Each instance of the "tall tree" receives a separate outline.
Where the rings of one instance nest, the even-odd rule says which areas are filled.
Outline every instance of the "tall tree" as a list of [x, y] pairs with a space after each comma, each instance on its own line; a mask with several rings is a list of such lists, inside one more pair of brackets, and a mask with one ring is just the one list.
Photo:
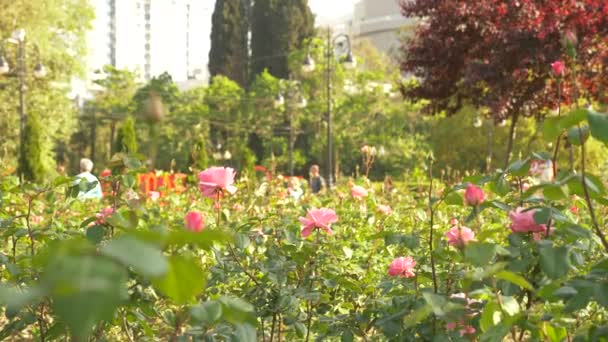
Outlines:
[[314, 35], [314, 17], [308, 4], [308, 0], [258, 0], [254, 2], [252, 13], [252, 24], [251, 61], [253, 74], [257, 75], [266, 69], [274, 76], [280, 78], [288, 78], [290, 73], [288, 60], [291, 53], [302, 47], [304, 40]]
[[250, 0], [217, 0], [212, 18], [211, 45], [211, 49], [209, 53], [209, 69], [211, 76], [219, 75], [223, 75], [229, 78], [243, 86], [247, 83], [249, 16]]
[[25, 180], [36, 182], [41, 182], [45, 179], [45, 175], [48, 170], [44, 160], [45, 158], [43, 130], [37, 114], [30, 114], [25, 127], [24, 155], [22, 156], [23, 160], [19, 163], [20, 167], [19, 173], [23, 173]]
[[[597, 83], [588, 81], [605, 79], [607, 69], [603, 65], [608, 52], [606, 37], [608, 33], [608, 5], [607, 1], [587, 0], [570, 0], [556, 1], [534, 0], [516, 1], [494, 0], [463, 1], [457, 0], [427, 1], [423, 0], [407, 1], [401, 0], [402, 12], [409, 17], [425, 18], [418, 27], [415, 36], [403, 46], [402, 72], [418, 76], [418, 84], [403, 90], [408, 98], [430, 100], [430, 107], [435, 113], [445, 109], [450, 115], [468, 104], [490, 108], [492, 117], [497, 121], [511, 117], [511, 146], [518, 117], [525, 115], [535, 115], [547, 108], [555, 108], [559, 102], [570, 102], [585, 94], [575, 93], [573, 89], [584, 89], [588, 97], [598, 99], [603, 96]], [[552, 73], [550, 64], [557, 60], [564, 60], [568, 66], [560, 92], [557, 91], [556, 78]], [[578, 53], [575, 58], [572, 48]]]
[[[18, 103], [18, 80], [15, 76], [17, 63], [17, 45], [6, 43], [5, 39], [9, 37], [15, 29], [22, 28], [26, 31], [25, 59], [26, 71], [26, 115], [37, 113], [39, 123], [43, 128], [41, 135], [43, 160], [47, 171], [54, 171], [53, 148], [56, 142], [67, 142], [76, 124], [76, 108], [66, 95], [70, 92], [69, 81], [75, 77], [84, 75], [84, 60], [82, 56], [86, 55], [86, 34], [94, 17], [94, 12], [88, 0], [12, 0], [0, 2], [1, 13], [0, 20], [0, 39], [3, 45], [0, 52], [7, 59], [11, 69], [8, 75], [0, 75], [0, 131], [3, 137], [0, 141], [0, 164], [11, 169], [16, 166], [18, 158], [19, 124], [17, 109]], [[37, 63], [45, 64], [48, 72], [44, 79], [34, 79], [33, 70]]]

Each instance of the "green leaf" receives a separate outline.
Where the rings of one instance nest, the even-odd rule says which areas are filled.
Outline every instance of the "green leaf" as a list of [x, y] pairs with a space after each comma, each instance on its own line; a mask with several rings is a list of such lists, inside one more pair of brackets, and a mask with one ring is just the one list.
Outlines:
[[498, 324], [491, 327], [483, 334], [479, 337], [481, 342], [490, 342], [503, 341], [503, 339], [509, 332], [512, 325], [507, 323], [504, 321]]
[[354, 337], [353, 333], [349, 330], [345, 330], [347, 331], [343, 331], [341, 337], [340, 341], [343, 342], [352, 342], [354, 341]]
[[151, 244], [142, 241], [132, 236], [123, 236], [111, 241], [101, 248], [101, 253], [112, 258], [117, 260], [125, 265], [133, 267], [135, 271], [145, 276], [153, 277], [157, 277], [161, 276], [167, 272], [168, 266], [166, 259], [158, 248]]
[[523, 277], [517, 274], [510, 271], [504, 270], [497, 273], [495, 274], [496, 278], [511, 282], [512, 283], [524, 289], [528, 289], [529, 290], [534, 291], [534, 289], [532, 285]]
[[502, 296], [502, 310], [510, 316], [514, 316], [517, 315], [520, 311], [520, 307], [518, 301], [512, 296]]
[[493, 258], [495, 257], [496, 253], [496, 249], [494, 244], [489, 243], [485, 243], [471, 242], [466, 246], [465, 251], [465, 260], [477, 266], [481, 266], [488, 265]]
[[415, 310], [409, 315], [404, 317], [403, 321], [406, 328], [409, 328], [414, 326], [421, 322], [433, 313], [433, 308], [429, 305], [425, 305]]
[[501, 315], [501, 310], [499, 304], [494, 302], [488, 302], [483, 309], [482, 314], [480, 320], [480, 327], [483, 332], [487, 332], [490, 328], [500, 323], [502, 314]]
[[591, 135], [595, 138], [601, 141], [606, 144], [608, 141], [608, 115], [602, 113], [598, 113], [592, 110], [588, 110], [588, 118]]
[[544, 246], [540, 248], [540, 262], [541, 270], [549, 277], [553, 279], [559, 278], [565, 275], [571, 267], [569, 255], [569, 249], [564, 246], [555, 248], [551, 246]]
[[587, 119], [588, 115], [588, 110], [584, 108], [581, 108], [573, 110], [559, 120], [559, 125], [562, 130], [568, 129], [572, 127], [577, 125]]
[[566, 199], [568, 198], [568, 190], [566, 186], [560, 186], [556, 184], [548, 184], [543, 187], [543, 194], [545, 198], [549, 200], [556, 201]]
[[561, 132], [560, 122], [560, 118], [558, 117], [549, 117], [544, 120], [543, 125], [543, 135], [545, 140], [548, 141], [555, 141]]
[[595, 293], [594, 297], [596, 298], [597, 302], [607, 308], [608, 308], [608, 282], [604, 281], [599, 281], [595, 286]]
[[240, 233], [236, 233], [235, 236], [235, 245], [237, 249], [242, 250], [246, 249], [249, 246], [250, 242], [250, 241], [249, 237], [245, 234]]
[[297, 336], [301, 338], [305, 337], [307, 332], [307, 328], [306, 325], [300, 322], [296, 322], [294, 325], [296, 332]]
[[163, 277], [155, 278], [152, 282], [154, 286], [178, 304], [186, 304], [203, 291], [206, 283], [206, 278], [204, 273], [198, 263], [193, 259], [180, 256], [172, 256], [169, 260], [169, 269]]
[[123, 210], [116, 213], [105, 219], [109, 224], [117, 228], [121, 228], [127, 230], [131, 230], [136, 228], [138, 223], [138, 219], [137, 214], [133, 211]]
[[533, 216], [535, 223], [540, 224], [547, 224], [551, 218], [551, 210], [548, 208], [539, 208], [541, 209], [537, 209], [534, 213]]
[[12, 313], [12, 316], [16, 315], [23, 307], [36, 304], [41, 300], [45, 293], [41, 288], [34, 287], [30, 288], [21, 288], [5, 285], [7, 284], [0, 284], [0, 305], [5, 306], [7, 314]]
[[568, 140], [571, 144], [576, 146], [580, 146], [586, 142], [589, 137], [589, 127], [587, 126], [583, 126], [581, 127], [573, 127], [568, 130], [568, 135], [567, 133]]
[[245, 301], [239, 298], [221, 296], [218, 300], [222, 304], [223, 312], [223, 319], [230, 323], [236, 324], [244, 322], [247, 322], [251, 324], [256, 324], [256, 319], [254, 315], [254, 309], [252, 305]]
[[463, 198], [459, 193], [455, 191], [451, 191], [446, 195], [445, 200], [444, 202], [448, 205], [455, 205], [462, 206], [464, 203]]
[[102, 241], [106, 233], [105, 227], [100, 225], [96, 225], [91, 227], [86, 230], [86, 236], [87, 240], [93, 244], [97, 245], [98, 244]]
[[507, 171], [508, 172], [513, 176], [520, 177], [527, 176], [529, 172], [530, 166], [530, 161], [528, 160], [519, 160], [512, 163], [512, 164], [508, 166]]
[[552, 326], [549, 322], [544, 322], [542, 328], [544, 335], [552, 342], [561, 342], [565, 340], [568, 336], [567, 330], [565, 328], [561, 327], [556, 327]]
[[218, 321], [222, 316], [222, 304], [216, 301], [208, 301], [196, 306], [191, 307], [191, 316], [198, 321], [206, 324], [210, 325]]
[[235, 341], [241, 342], [256, 342], [257, 340], [256, 329], [251, 325], [247, 323], [242, 323], [244, 324], [237, 324], [234, 334]]
[[50, 263], [45, 272], [45, 279], [51, 290], [53, 312], [57, 314], [70, 328], [73, 340], [86, 340], [95, 324], [102, 320], [111, 320], [117, 307], [128, 298], [126, 287], [127, 275], [124, 268], [112, 261], [105, 258], [89, 256], [75, 257], [68, 256], [57, 258]]

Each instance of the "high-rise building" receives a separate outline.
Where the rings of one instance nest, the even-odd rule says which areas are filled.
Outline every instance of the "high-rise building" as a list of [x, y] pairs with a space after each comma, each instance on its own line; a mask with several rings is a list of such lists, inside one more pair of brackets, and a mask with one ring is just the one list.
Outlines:
[[413, 28], [416, 23], [415, 20], [405, 18], [401, 14], [398, 1], [394, 0], [360, 0], [355, 6], [354, 14], [352, 22], [352, 32], [353, 36], [356, 40], [363, 39], [367, 39], [379, 50], [387, 53], [391, 52], [399, 46], [399, 33], [401, 31]]
[[123, 69], [135, 70], [144, 81], [166, 72], [177, 82], [200, 77], [201, 70], [205, 70], [204, 49], [199, 47], [204, 43], [202, 37], [208, 34], [199, 23], [203, 14], [199, 0], [91, 0], [96, 12], [96, 18], [93, 24], [94, 28], [89, 35], [89, 52], [88, 65], [90, 71], [98, 70], [107, 64]]

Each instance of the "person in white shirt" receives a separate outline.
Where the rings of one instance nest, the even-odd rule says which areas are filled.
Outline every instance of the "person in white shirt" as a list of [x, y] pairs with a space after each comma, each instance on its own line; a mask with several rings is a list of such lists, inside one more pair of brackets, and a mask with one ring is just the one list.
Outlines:
[[76, 176], [77, 180], [75, 184], [78, 185], [81, 179], [85, 180], [89, 183], [97, 183], [93, 188], [86, 192], [80, 191], [78, 195], [78, 199], [100, 199], [104, 196], [98, 178], [91, 173], [94, 164], [90, 159], [84, 158], [80, 162], [80, 171], [81, 173]]

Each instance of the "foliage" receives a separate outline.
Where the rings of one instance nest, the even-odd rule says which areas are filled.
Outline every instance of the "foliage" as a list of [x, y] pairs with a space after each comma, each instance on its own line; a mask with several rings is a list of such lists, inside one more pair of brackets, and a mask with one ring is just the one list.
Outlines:
[[[285, 186], [280, 179], [259, 182], [250, 177], [241, 177], [236, 194], [224, 196], [217, 202], [203, 197], [194, 183], [184, 194], [168, 194], [156, 201], [131, 199], [140, 162], [128, 157], [116, 157], [110, 162], [119, 193], [101, 202], [77, 202], [65, 188], [72, 184], [70, 178], [59, 178], [49, 187], [17, 186], [15, 178], [7, 177], [0, 181], [0, 223], [9, 242], [1, 253], [3, 285], [0, 289], [0, 302], [6, 310], [7, 322], [0, 335], [30, 338], [83, 340], [92, 335], [113, 340], [208, 338], [253, 341], [262, 339], [309, 340], [359, 339], [412, 341], [423, 339], [498, 341], [508, 337], [514, 340], [598, 340], [606, 331], [608, 309], [605, 287], [608, 278], [606, 238], [599, 227], [605, 225], [607, 192], [602, 182], [583, 165], [576, 173], [563, 169], [555, 179], [539, 183], [531, 171], [531, 161], [547, 154], [540, 150], [493, 173], [465, 178], [462, 183], [447, 184], [428, 178], [425, 186], [413, 187], [407, 184], [387, 193], [363, 177], [355, 181], [368, 192], [362, 199], [339, 194], [349, 191], [347, 183], [339, 184], [337, 191], [320, 196], [307, 194], [299, 200], [284, 196]], [[593, 123], [588, 139], [576, 146], [585, 157], [585, 146], [592, 139], [608, 144], [608, 114], [584, 109], [570, 112], [557, 122], [557, 134]], [[301, 236], [300, 218], [312, 207], [335, 208], [339, 218], [332, 226], [333, 237], [318, 229], [308, 239]], [[550, 228], [538, 233], [513, 232], [513, 211], [519, 206], [535, 210], [531, 224]], [[444, 234], [454, 225], [453, 219], [474, 231], [475, 239], [459, 246], [450, 245]], [[390, 277], [387, 273], [391, 261], [406, 255], [417, 261], [411, 278]], [[197, 234], [184, 229], [184, 215], [192, 209], [204, 213], [206, 228]], [[466, 206], [461, 192], [472, 182], [485, 191], [485, 200], [476, 206]], [[115, 213], [101, 220], [93, 214], [109, 204], [117, 206]], [[391, 204], [392, 211], [380, 211], [382, 204]], [[554, 132], [553, 122], [548, 122], [545, 131]], [[432, 175], [433, 158], [426, 163]]]
[[303, 42], [314, 35], [314, 17], [308, 5], [308, 0], [290, 0], [286, 1], [268, 0], [258, 0], [253, 3], [251, 22], [251, 62], [253, 75], [258, 75], [266, 69], [275, 77], [287, 79], [294, 70], [290, 69], [288, 61], [291, 54], [304, 47]]
[[[531, 0], [517, 2], [497, 0], [488, 0], [468, 2], [454, 0], [438, 1], [421, 1], [401, 1], [402, 12], [408, 17], [424, 17], [412, 39], [405, 41], [401, 71], [415, 75], [419, 81], [415, 86], [404, 89], [405, 95], [410, 98], [430, 100], [429, 109], [435, 112], [446, 110], [451, 115], [467, 104], [491, 108], [490, 115], [497, 121], [519, 115], [540, 115], [543, 109], [556, 107], [561, 100], [571, 104], [579, 98], [574, 89], [583, 88], [594, 98], [602, 97], [602, 85], [605, 81], [605, 61], [608, 51], [605, 38], [608, 28], [607, 15], [608, 7], [605, 2], [592, 0], [551, 2]], [[575, 83], [565, 88], [558, 94], [550, 64], [559, 59], [566, 60], [569, 66], [565, 78], [570, 79]], [[574, 35], [576, 42], [563, 43], [568, 35]], [[576, 58], [566, 56], [576, 47]], [[582, 70], [574, 76], [573, 70]]]
[[30, 114], [26, 122], [24, 133], [24, 153], [22, 156], [23, 160], [18, 164], [23, 168], [18, 171], [18, 173], [23, 175], [26, 180], [34, 182], [43, 182], [48, 169], [46, 169], [45, 159], [48, 159], [50, 152], [48, 148], [48, 144], [45, 144], [43, 140], [43, 130], [39, 121], [38, 115], [34, 115]]
[[[17, 0], [2, 2], [2, 15], [0, 19], [0, 38], [3, 42], [0, 52], [7, 59], [12, 73], [0, 76], [0, 129], [4, 138], [0, 140], [0, 157], [2, 168], [15, 169], [18, 158], [19, 116], [17, 111], [18, 105], [18, 79], [15, 74], [17, 63], [17, 45], [6, 42], [14, 30], [22, 27], [26, 32], [26, 114], [37, 113], [43, 129], [44, 150], [51, 151], [57, 145], [66, 144], [74, 128], [76, 111], [71, 100], [67, 98], [69, 91], [69, 82], [75, 77], [83, 74], [84, 68], [81, 56], [86, 54], [85, 37], [93, 17], [93, 10], [87, 0]], [[44, 79], [35, 79], [32, 72], [37, 62], [45, 65], [48, 73]], [[54, 170], [54, 160], [50, 157], [46, 157], [43, 161], [47, 170]]]
[[137, 154], [138, 146], [135, 128], [135, 120], [132, 116], [128, 116], [123, 122], [120, 128], [116, 141], [114, 151], [118, 152], [122, 152], [130, 154]]
[[209, 54], [209, 70], [212, 77], [218, 75], [223, 75], [243, 86], [247, 86], [248, 57], [249, 53], [248, 49], [249, 29], [249, 1], [237, 0], [220, 0], [215, 3], [214, 13], [212, 17], [211, 48]]

